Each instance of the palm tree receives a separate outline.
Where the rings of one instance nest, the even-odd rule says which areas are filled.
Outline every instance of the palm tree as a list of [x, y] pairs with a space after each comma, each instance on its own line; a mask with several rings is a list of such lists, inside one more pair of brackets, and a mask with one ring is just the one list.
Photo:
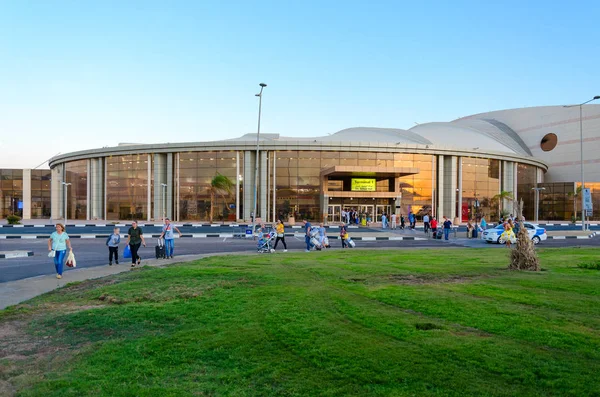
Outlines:
[[213, 223], [213, 211], [215, 199], [217, 195], [221, 195], [226, 202], [226, 196], [232, 195], [231, 194], [234, 184], [228, 177], [218, 173], [216, 174], [211, 181], [210, 194], [211, 199], [210, 204], [210, 222]]
[[576, 222], [577, 218], [577, 208], [578, 196], [579, 198], [582, 190], [582, 185], [578, 186], [574, 192], [570, 192], [569, 191], [568, 196], [573, 197], [574, 205], [574, 211], [572, 219], [574, 223]]
[[504, 201], [507, 200], [514, 200], [512, 191], [505, 191], [503, 189], [500, 193], [492, 197], [492, 200], [498, 202], [499, 216], [500, 219], [502, 217], [502, 213], [504, 209]]

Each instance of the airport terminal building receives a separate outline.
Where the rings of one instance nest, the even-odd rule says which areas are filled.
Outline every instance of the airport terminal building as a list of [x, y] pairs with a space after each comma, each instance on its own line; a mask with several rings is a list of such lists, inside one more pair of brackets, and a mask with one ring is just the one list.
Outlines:
[[[579, 109], [556, 106], [515, 109], [477, 114], [452, 121], [420, 124], [408, 130], [380, 128], [350, 128], [326, 136], [297, 138], [274, 134], [260, 134], [257, 166], [257, 135], [249, 134], [231, 140], [159, 144], [122, 144], [116, 147], [86, 150], [56, 156], [49, 161], [50, 170], [0, 170], [2, 217], [15, 212], [25, 218], [65, 218], [84, 220], [158, 220], [165, 214], [177, 221], [207, 221], [212, 207], [215, 221], [251, 221], [256, 179], [257, 217], [265, 221], [310, 219], [314, 221], [339, 222], [343, 208], [352, 208], [378, 222], [383, 213], [407, 214], [411, 211], [419, 216], [428, 212], [438, 216], [458, 217], [463, 221], [485, 216], [487, 220], [497, 220], [501, 209], [512, 213], [512, 202], [499, 200], [500, 192], [508, 192], [525, 203], [524, 216], [533, 220], [537, 209], [541, 220], [570, 220], [576, 210], [581, 212], [581, 199], [576, 190], [581, 183], [582, 136], [586, 188], [591, 188], [594, 207], [589, 219], [600, 219], [600, 105], [585, 105], [582, 110], [581, 125]], [[211, 182], [217, 173], [229, 177], [233, 186], [231, 194], [211, 194]], [[539, 195], [539, 210], [536, 206], [536, 191]]]

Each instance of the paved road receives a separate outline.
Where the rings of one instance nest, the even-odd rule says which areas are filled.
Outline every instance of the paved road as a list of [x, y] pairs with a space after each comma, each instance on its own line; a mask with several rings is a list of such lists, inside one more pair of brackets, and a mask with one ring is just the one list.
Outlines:
[[[36, 276], [54, 273], [54, 267], [51, 260], [47, 256], [47, 240], [38, 239], [32, 240], [10, 239], [1, 241], [2, 251], [25, 250], [34, 251], [34, 256], [25, 258], [0, 259], [0, 283]], [[256, 248], [255, 242], [251, 240], [227, 238], [213, 238], [197, 239], [175, 239], [175, 254], [183, 255], [225, 252], [253, 252]], [[495, 244], [487, 244], [481, 240], [458, 239], [447, 242], [437, 240], [373, 241], [356, 241], [358, 248], [405, 248], [409, 249], [420, 248], [462, 247], [503, 249], [505, 247]], [[102, 239], [73, 239], [73, 246], [79, 268], [107, 265], [108, 251]], [[600, 236], [592, 239], [550, 240], [542, 243], [540, 247], [600, 246]], [[304, 239], [300, 237], [285, 237], [290, 251], [304, 252]], [[154, 247], [157, 239], [150, 239], [148, 248], [141, 248], [141, 258], [152, 258], [154, 254]], [[340, 240], [331, 240], [333, 249], [338, 249], [342, 246]], [[121, 266], [129, 266], [129, 260], [121, 259]], [[279, 246], [276, 255], [285, 255]]]

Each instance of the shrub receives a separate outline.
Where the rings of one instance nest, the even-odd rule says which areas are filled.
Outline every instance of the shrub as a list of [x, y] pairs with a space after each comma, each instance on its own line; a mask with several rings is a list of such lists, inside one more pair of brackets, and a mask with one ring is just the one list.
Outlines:
[[13, 215], [9, 215], [6, 217], [8, 224], [19, 224], [21, 219], [19, 216]]

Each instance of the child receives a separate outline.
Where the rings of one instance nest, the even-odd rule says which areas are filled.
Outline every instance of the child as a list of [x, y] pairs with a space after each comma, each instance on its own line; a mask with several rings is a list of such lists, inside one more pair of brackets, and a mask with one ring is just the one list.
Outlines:
[[113, 262], [113, 254], [114, 256], [115, 262], [118, 266], [119, 263], [118, 258], [118, 249], [120, 241], [120, 229], [114, 227], [113, 234], [108, 237], [106, 244], [109, 248], [109, 266], [112, 266]]

